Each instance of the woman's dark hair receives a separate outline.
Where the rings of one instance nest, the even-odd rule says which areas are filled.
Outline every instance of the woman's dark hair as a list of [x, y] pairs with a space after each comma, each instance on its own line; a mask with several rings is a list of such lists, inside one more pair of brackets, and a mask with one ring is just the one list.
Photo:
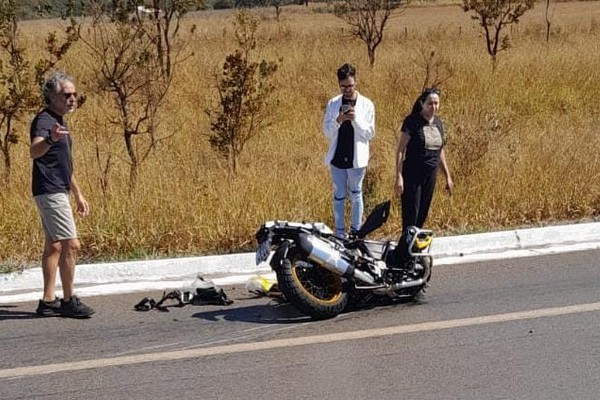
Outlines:
[[431, 88], [425, 88], [421, 94], [416, 100], [413, 106], [411, 113], [411, 115], [415, 115], [420, 113], [422, 110], [422, 104], [427, 98], [429, 96], [432, 94], [440, 95], [440, 89], [433, 87]]
[[350, 64], [346, 63], [337, 70], [337, 73], [338, 81], [341, 81], [346, 79], [349, 77], [355, 77], [356, 73], [356, 70], [354, 66]]

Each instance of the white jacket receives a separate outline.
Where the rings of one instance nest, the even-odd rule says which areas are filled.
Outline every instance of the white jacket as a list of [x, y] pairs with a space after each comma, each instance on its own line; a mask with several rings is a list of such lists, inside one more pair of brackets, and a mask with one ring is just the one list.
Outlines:
[[[354, 129], [354, 151], [353, 168], [362, 168], [367, 166], [369, 158], [369, 141], [375, 136], [375, 114], [373, 101], [357, 93], [355, 109], [355, 120], [351, 122]], [[325, 164], [329, 166], [334, 156], [337, 144], [338, 136], [340, 125], [336, 120], [338, 116], [342, 100], [341, 94], [328, 101], [323, 121], [323, 133], [329, 139], [330, 143], [328, 151], [325, 157]]]

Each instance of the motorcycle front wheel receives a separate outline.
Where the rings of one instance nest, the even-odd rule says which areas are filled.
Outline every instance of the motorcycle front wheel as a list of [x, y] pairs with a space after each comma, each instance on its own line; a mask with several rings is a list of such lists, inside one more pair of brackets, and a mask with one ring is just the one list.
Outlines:
[[302, 257], [296, 252], [290, 251], [287, 258], [282, 261], [277, 271], [277, 279], [281, 290], [291, 304], [303, 313], [310, 316], [314, 319], [323, 319], [335, 317], [344, 310], [348, 302], [348, 294], [343, 291], [343, 284], [342, 277]]

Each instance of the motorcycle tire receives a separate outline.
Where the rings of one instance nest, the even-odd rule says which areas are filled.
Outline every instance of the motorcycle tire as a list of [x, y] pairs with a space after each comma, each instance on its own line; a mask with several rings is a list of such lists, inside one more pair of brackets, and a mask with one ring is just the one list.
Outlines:
[[[325, 319], [334, 317], [344, 310], [348, 302], [348, 294], [343, 291], [343, 278], [336, 274], [302, 257], [298, 252], [291, 248], [286, 258], [282, 260], [276, 272], [280, 289], [290, 303], [304, 314], [316, 319]], [[303, 264], [307, 262], [310, 266]]]

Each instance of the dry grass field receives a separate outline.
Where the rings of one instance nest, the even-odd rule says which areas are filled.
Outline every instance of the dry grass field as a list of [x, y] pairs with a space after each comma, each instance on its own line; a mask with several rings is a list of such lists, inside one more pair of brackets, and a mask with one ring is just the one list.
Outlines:
[[[84, 46], [78, 45], [62, 66], [77, 79], [78, 91], [87, 95], [86, 105], [68, 117], [75, 144], [76, 175], [93, 211], [89, 217], [77, 220], [82, 242], [82, 261], [189, 255], [252, 250], [254, 232], [265, 219], [332, 221], [330, 177], [323, 158], [328, 144], [320, 129], [325, 102], [339, 91], [334, 71], [345, 62], [357, 64], [359, 91], [372, 99], [376, 107], [376, 130], [366, 184], [366, 213], [376, 203], [392, 197], [394, 153], [399, 125], [420, 91], [425, 78], [424, 56], [433, 52], [442, 66], [442, 101], [440, 113], [448, 131], [447, 155], [456, 186], [452, 198], [447, 196], [440, 181], [427, 225], [441, 235], [595, 219], [600, 215], [600, 7], [598, 1], [558, 3], [554, 13], [550, 42], [546, 42], [543, 3], [527, 13], [518, 25], [508, 29], [513, 48], [499, 54], [497, 68], [493, 70], [479, 26], [456, 5], [413, 6], [391, 20], [373, 68], [369, 68], [365, 45], [351, 38], [344, 23], [315, 5], [285, 7], [278, 22], [272, 9], [260, 10], [261, 24], [259, 28], [260, 58], [283, 61], [275, 78], [280, 105], [271, 111], [272, 125], [250, 142], [241, 157], [238, 175], [229, 177], [226, 163], [210, 148], [207, 135], [211, 127], [204, 110], [216, 101], [215, 74], [219, 73], [225, 57], [235, 49], [231, 12], [196, 13], [185, 22], [197, 24], [197, 36], [191, 45], [194, 55], [177, 70], [176, 80], [161, 113], [160, 135], [171, 135], [143, 165], [135, 194], [128, 196], [128, 166], [121, 134], [107, 122], [113, 104], [95, 88]], [[43, 239], [38, 218], [30, 193], [31, 162], [28, 156], [28, 120], [20, 126], [22, 142], [15, 148], [12, 181], [0, 190], [0, 265], [30, 265], [38, 260]], [[21, 26], [34, 51], [40, 34], [56, 26], [56, 21], [27, 22]], [[115, 161], [106, 195], [100, 189], [100, 160], [111, 155]], [[390, 222], [378, 234], [385, 237], [397, 237], [400, 224], [396, 199]]]

